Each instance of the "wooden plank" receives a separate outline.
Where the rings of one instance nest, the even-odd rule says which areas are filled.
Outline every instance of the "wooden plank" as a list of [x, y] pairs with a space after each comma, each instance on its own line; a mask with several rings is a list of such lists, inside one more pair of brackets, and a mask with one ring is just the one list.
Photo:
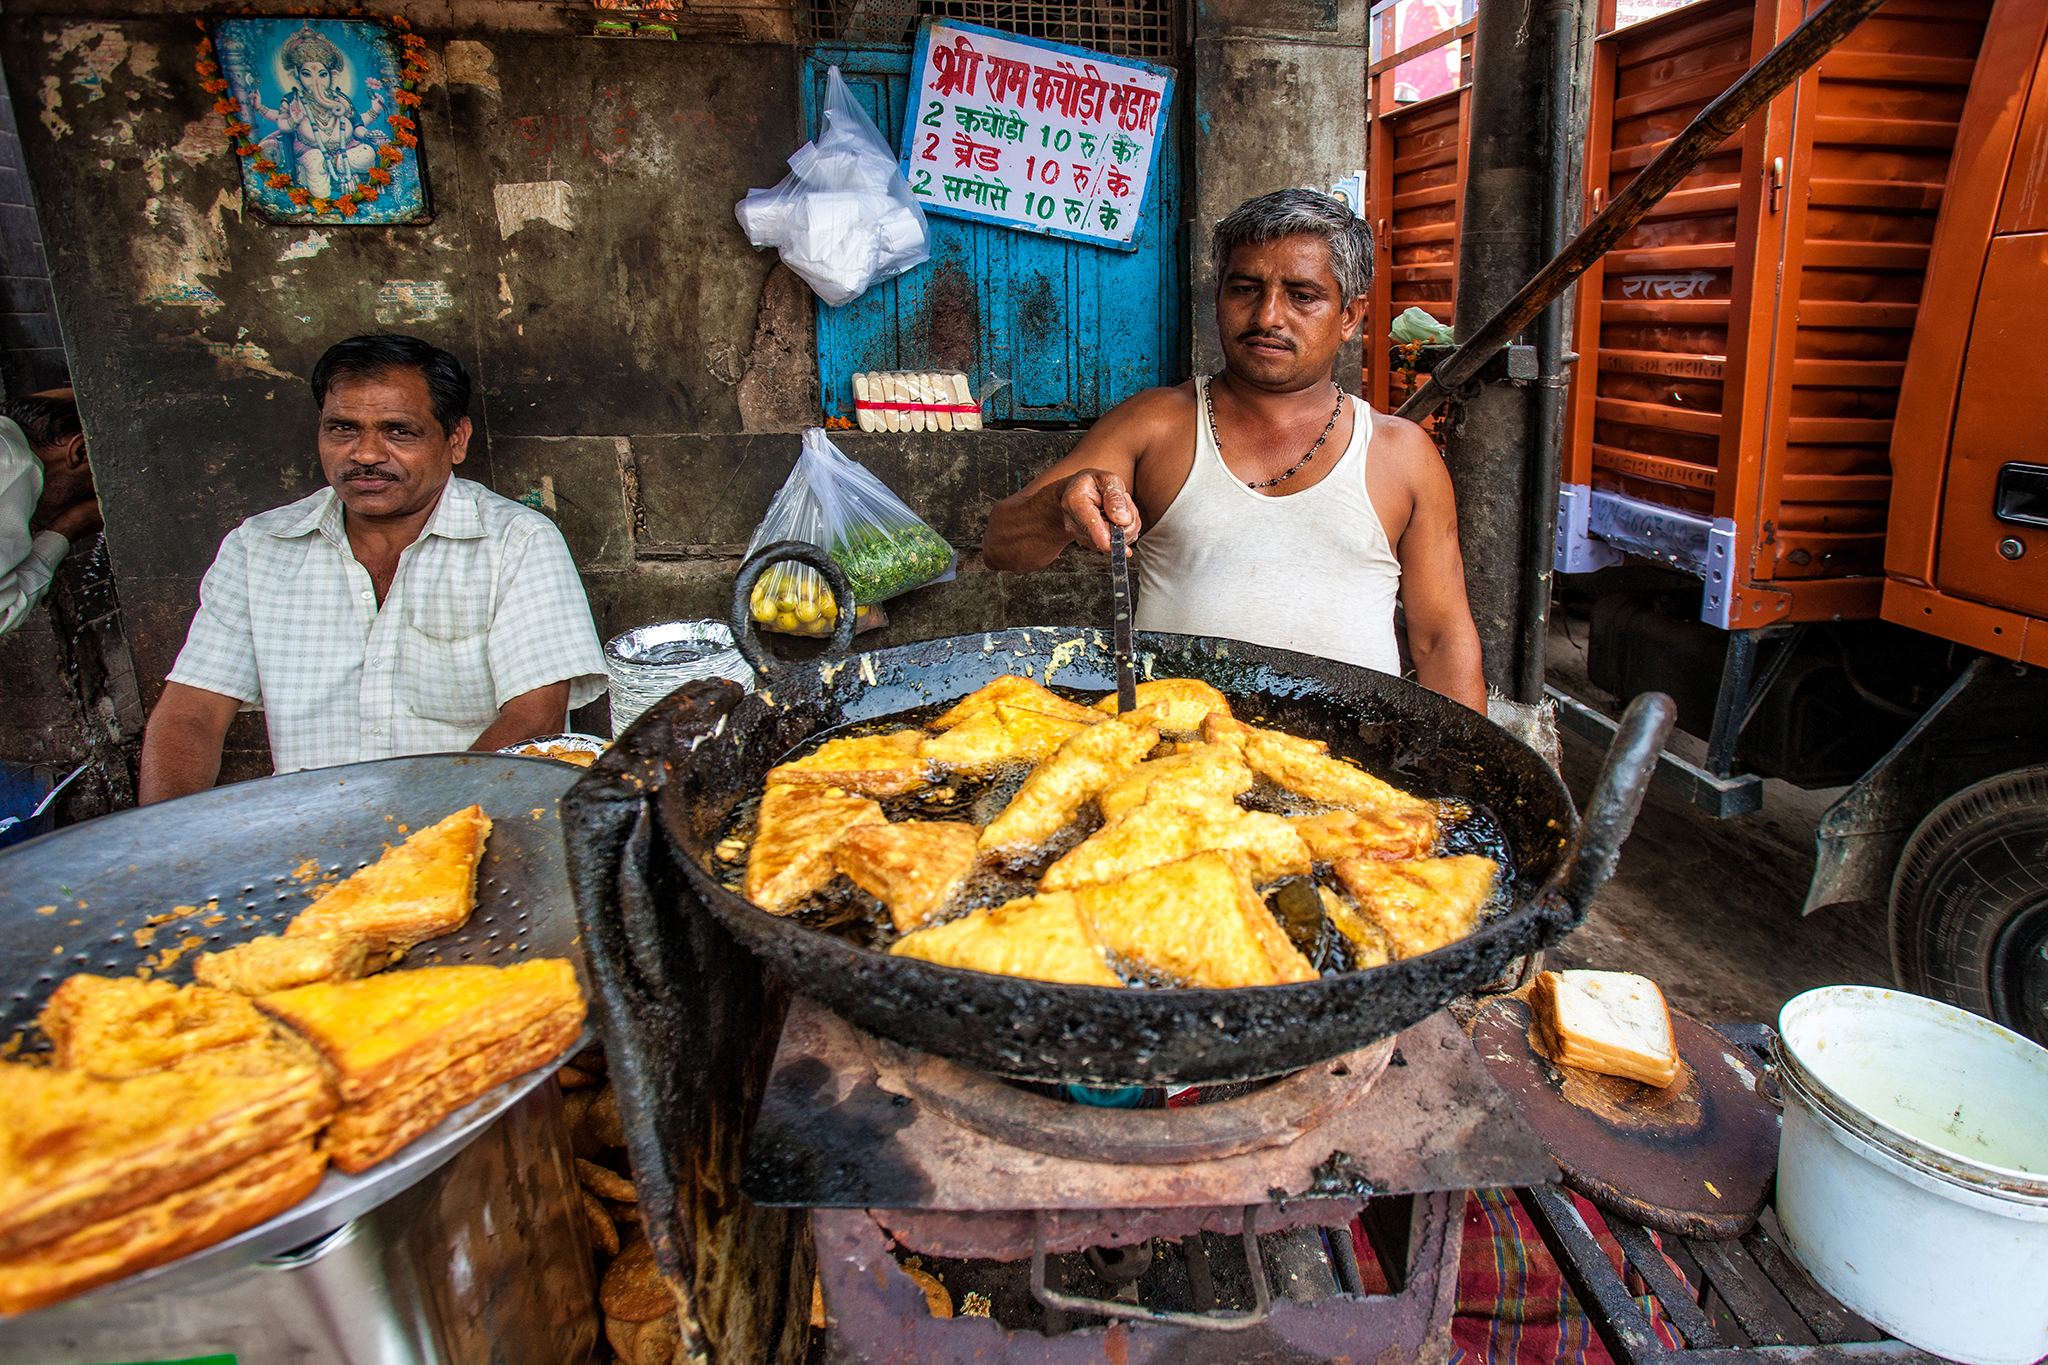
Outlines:
[[1603, 349], [1599, 352], [1597, 366], [1602, 371], [1660, 376], [1707, 381], [1722, 381], [1725, 371], [1725, 357], [1651, 351]]
[[1958, 124], [1943, 121], [1896, 119], [1878, 119], [1833, 116], [1815, 118], [1813, 140], [1816, 145], [1897, 147], [1954, 148]]
[[1788, 444], [1856, 444], [1889, 445], [1894, 422], [1884, 419], [1793, 417], [1785, 423]]
[[1884, 1334], [1824, 1292], [1781, 1246], [1782, 1232], [1773, 1209], [1765, 1208], [1756, 1227], [1741, 1240], [1752, 1257], [1823, 1345], [1882, 1340]]
[[1441, 242], [1456, 242], [1458, 231], [1456, 223], [1438, 223], [1409, 228], [1396, 228], [1389, 235], [1388, 244], [1395, 248]]
[[1889, 501], [1891, 482], [1890, 475], [1807, 475], [1786, 473], [1782, 478], [1780, 498], [1781, 504], [1799, 503], [1828, 504], [1857, 502], [1880, 503]]
[[1599, 316], [1604, 323], [1688, 323], [1696, 325], [1724, 325], [1729, 319], [1730, 301], [1725, 299], [1701, 300], [1665, 300], [1647, 303], [1633, 300], [1602, 299], [1600, 303]]
[[1885, 181], [1815, 178], [1809, 182], [1809, 203], [1817, 207], [1840, 208], [1864, 208], [1914, 212], [1931, 212], [1939, 209], [1945, 184], [1914, 181]]
[[1390, 195], [1385, 206], [1395, 216], [1421, 209], [1449, 204], [1455, 208], [1457, 199], [1455, 183]]
[[1715, 437], [1721, 433], [1723, 420], [1720, 413], [1705, 412], [1656, 404], [1602, 397], [1595, 400], [1596, 416], [1599, 420], [1625, 423], [1686, 434]]
[[1796, 321], [1800, 327], [1827, 327], [1865, 330], [1878, 329], [1912, 330], [1919, 307], [1914, 304], [1819, 301], [1802, 299], [1798, 302]]
[[1812, 268], [1924, 272], [1930, 249], [1926, 244], [1849, 241], [1821, 238], [1807, 238], [1803, 265]]
[[1975, 66], [1975, 58], [1947, 57], [1894, 52], [1861, 51], [1839, 48], [1822, 59], [1819, 68], [1822, 81], [1903, 83], [1919, 86], [1969, 86]]
[[1647, 454], [1609, 445], [1593, 444], [1591, 466], [1618, 473], [1636, 476], [1712, 493], [1717, 487], [1717, 471], [1711, 467]]
[[1727, 89], [1745, 72], [1748, 64], [1737, 62], [1714, 68], [1684, 80], [1654, 86], [1639, 93], [1615, 98], [1614, 116], [1617, 121], [1642, 117], [1648, 114], [1683, 108], [1688, 117]]
[[1650, 248], [1618, 249], [1607, 253], [1606, 263], [1610, 271], [1633, 271], [1727, 269], [1736, 265], [1733, 243], [1703, 243], [1699, 244], [1680, 244]]
[[1742, 1329], [1756, 1346], [1818, 1345], [1817, 1339], [1737, 1242], [1704, 1242], [1687, 1239], [1685, 1243], [1717, 1294], [1735, 1316]]
[[[1672, 139], [1664, 139], [1612, 150], [1609, 169], [1616, 173], [1627, 170], [1638, 170], [1652, 162]], [[1742, 150], [1744, 134], [1738, 131], [1717, 147], [1708, 155], [1712, 157]], [[1707, 174], [1709, 168], [1704, 166], [1696, 174]]]
[[1896, 388], [1902, 379], [1905, 366], [1903, 361], [1861, 361], [1798, 359], [1793, 362], [1793, 384], [1798, 387], [1861, 388]]

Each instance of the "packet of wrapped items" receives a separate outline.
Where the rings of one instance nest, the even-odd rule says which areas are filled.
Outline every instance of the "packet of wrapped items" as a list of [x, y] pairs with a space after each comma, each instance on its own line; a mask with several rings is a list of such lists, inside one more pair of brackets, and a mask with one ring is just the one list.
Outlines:
[[972, 394], [966, 376], [958, 372], [865, 372], [852, 375], [857, 422], [863, 431], [969, 431], [982, 429], [981, 404]]
[[792, 634], [823, 636], [832, 633], [841, 610], [868, 608], [906, 591], [954, 577], [955, 550], [869, 471], [843, 454], [818, 427], [805, 431], [800, 459], [757, 527], [747, 550], [749, 557], [762, 546], [785, 540], [807, 541], [828, 551], [850, 578], [856, 603], [838, 603], [822, 575], [808, 566], [788, 561], [770, 566], [751, 589], [750, 610], [758, 628]]

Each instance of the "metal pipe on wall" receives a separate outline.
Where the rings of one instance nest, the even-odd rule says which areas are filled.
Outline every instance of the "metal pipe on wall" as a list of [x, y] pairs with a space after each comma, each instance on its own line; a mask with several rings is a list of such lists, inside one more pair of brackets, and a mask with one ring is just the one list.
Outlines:
[[[1564, 290], [1546, 308], [1538, 327], [1535, 443], [1525, 496], [1519, 658], [1513, 699], [1528, 705], [1542, 700], [1560, 474], [1568, 432], [1568, 398], [1575, 327], [1575, 294]], [[1598, 0], [1545, 0], [1545, 21], [1549, 36], [1549, 157], [1542, 254], [1554, 258], [1578, 231], [1583, 190], [1581, 185], [1595, 41], [1598, 33]]]
[[[1483, 0], [1475, 28], [1467, 177], [1461, 214], [1454, 331], [1460, 343], [1477, 336], [1541, 264], [1545, 220], [1550, 34], [1539, 20], [1538, 0]], [[1467, 593], [1481, 642], [1484, 673], [1489, 688], [1509, 696], [1518, 692], [1524, 648], [1522, 622], [1523, 564], [1529, 552], [1526, 515], [1535, 407], [1529, 387], [1500, 379], [1459, 394], [1444, 428], [1446, 461], [1457, 492], [1459, 535], [1464, 554]]]

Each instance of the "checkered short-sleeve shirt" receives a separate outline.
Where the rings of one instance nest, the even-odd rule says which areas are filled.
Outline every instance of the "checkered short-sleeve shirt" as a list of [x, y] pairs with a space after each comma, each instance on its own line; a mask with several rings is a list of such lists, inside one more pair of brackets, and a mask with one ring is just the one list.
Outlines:
[[168, 680], [230, 696], [264, 712], [276, 772], [418, 753], [464, 750], [494, 721], [502, 704], [528, 691], [567, 679], [571, 709], [589, 703], [605, 690], [604, 660], [584, 590], [561, 534], [549, 519], [467, 480], [451, 479], [419, 539], [404, 550], [381, 610], [368, 574], [347, 545], [341, 502], [332, 489], [246, 520], [226, 537], [201, 586], [201, 606]]

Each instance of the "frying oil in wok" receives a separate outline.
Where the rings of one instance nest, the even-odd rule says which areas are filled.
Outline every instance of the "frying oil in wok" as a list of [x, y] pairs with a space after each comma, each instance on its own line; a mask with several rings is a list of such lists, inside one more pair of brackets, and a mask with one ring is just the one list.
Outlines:
[[[1009, 803], [1033, 766], [1017, 762], [983, 774], [952, 773], [941, 785], [878, 801], [889, 821], [961, 821], [984, 827]], [[1036, 893], [1046, 869], [1102, 826], [1101, 817], [1091, 804], [1071, 823], [1019, 861], [984, 857], [947, 904], [946, 919]], [[861, 947], [884, 952], [900, 937], [883, 902], [839, 875], [820, 892], [797, 903], [788, 916], [811, 929], [829, 933]], [[1493, 898], [1481, 911], [1481, 924], [1511, 910], [1515, 866], [1504, 829], [1486, 808], [1455, 799], [1438, 799], [1439, 856], [1473, 854], [1490, 858], [1501, 868]], [[1326, 977], [1357, 970], [1349, 940], [1322, 918], [1321, 910], [1282, 883], [1264, 888], [1269, 908], [1312, 965]], [[790, 762], [812, 753], [829, 740], [922, 727], [946, 708], [935, 705], [821, 732], [777, 761]], [[759, 798], [740, 803], [720, 831], [719, 844], [738, 853], [725, 863], [727, 888], [741, 895], [741, 873], [755, 832]], [[1236, 800], [1244, 808], [1286, 816], [1309, 815], [1332, 809], [1261, 780]], [[1181, 982], [1152, 976], [1136, 963], [1113, 961], [1112, 966], [1131, 987], [1173, 987]], [[1328, 863], [1316, 863], [1312, 877], [1286, 879], [1310, 891], [1323, 886], [1342, 894], [1341, 885]], [[1088, 705], [1094, 697], [1055, 688], [1068, 698]]]

